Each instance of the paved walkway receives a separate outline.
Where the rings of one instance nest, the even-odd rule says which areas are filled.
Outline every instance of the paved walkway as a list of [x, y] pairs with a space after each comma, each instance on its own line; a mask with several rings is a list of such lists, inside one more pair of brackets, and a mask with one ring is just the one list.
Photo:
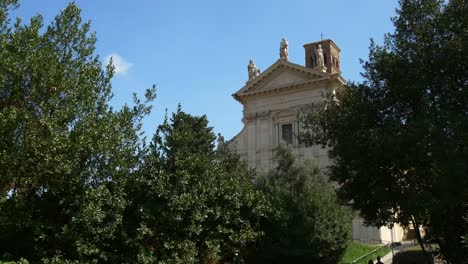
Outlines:
[[[409, 242], [403, 242], [403, 244], [399, 246], [393, 248], [393, 253], [392, 251], [390, 252], [386, 255], [381, 258], [381, 261], [385, 264], [392, 264], [393, 256], [399, 252], [404, 251], [406, 248], [414, 246], [415, 244], [415, 243], [411, 241]], [[375, 260], [374, 263], [376, 262]]]
[[393, 253], [391, 252], [381, 258], [381, 261], [385, 264], [392, 264], [393, 257]]

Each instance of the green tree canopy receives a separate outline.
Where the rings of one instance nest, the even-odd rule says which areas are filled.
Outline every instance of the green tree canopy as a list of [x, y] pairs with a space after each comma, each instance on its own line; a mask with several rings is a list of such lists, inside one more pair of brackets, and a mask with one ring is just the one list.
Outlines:
[[463, 219], [468, 197], [468, 2], [463, 0], [442, 1], [438, 0], [417, 1], [401, 0], [398, 16], [394, 18], [395, 32], [386, 36], [384, 45], [380, 47], [371, 42], [369, 58], [364, 64], [364, 82], [358, 85], [352, 84], [327, 96], [325, 106], [315, 106], [305, 119], [305, 126], [308, 130], [303, 135], [304, 142], [311, 144], [323, 144], [331, 147], [330, 155], [335, 161], [331, 168], [332, 179], [338, 183], [341, 197], [352, 202], [354, 208], [359, 210], [368, 223], [378, 225], [397, 223], [405, 225], [412, 224], [426, 228], [426, 237], [438, 243], [443, 254], [452, 263], [463, 263], [468, 257], [466, 249], [462, 248], [460, 238], [467, 227]]
[[291, 149], [286, 147], [278, 147], [276, 159], [278, 166], [267, 174], [257, 179], [257, 187], [264, 191], [272, 203], [275, 213], [264, 225], [266, 234], [257, 253], [259, 257], [254, 263], [259, 263], [263, 261], [267, 263], [287, 263], [291, 262], [298, 263], [308, 263], [332, 259], [337, 260], [351, 238], [351, 210], [339, 203], [333, 187], [321, 170], [311, 161], [297, 161]]
[[146, 259], [163, 263], [223, 263], [227, 261], [239, 261], [247, 253], [248, 247], [263, 235], [259, 224], [267, 215], [269, 207], [261, 193], [254, 190], [251, 180], [253, 172], [246, 169], [237, 156], [225, 148], [214, 149], [215, 136], [208, 124], [206, 116], [196, 117], [183, 112], [179, 106], [178, 110], [157, 129], [139, 176], [132, 187], [135, 211], [132, 216], [142, 222], [138, 236], [147, 247]]
[[135, 106], [114, 110], [109, 106], [113, 65], [108, 65], [104, 71], [99, 57], [95, 55], [95, 34], [90, 31], [90, 23], [81, 20], [79, 7], [71, 3], [44, 29], [42, 16], [35, 16], [26, 24], [17, 19], [13, 24], [7, 18], [9, 5], [17, 2], [0, 0], [0, 256], [7, 259], [18, 259], [22, 256], [33, 262], [55, 258], [60, 258], [90, 263], [119, 263], [114, 250], [114, 243], [119, 243], [122, 224], [122, 215], [127, 203], [124, 191], [125, 182], [139, 164], [138, 152], [141, 147], [139, 131], [141, 118], [150, 110], [146, 103], [154, 98], [154, 90], [148, 90], [145, 102], [136, 101]]

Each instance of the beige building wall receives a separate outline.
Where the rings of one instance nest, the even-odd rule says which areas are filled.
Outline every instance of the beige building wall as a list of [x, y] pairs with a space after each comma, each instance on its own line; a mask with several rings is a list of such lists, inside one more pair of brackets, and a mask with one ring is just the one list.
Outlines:
[[364, 219], [358, 216], [357, 216], [352, 220], [353, 236], [353, 241], [357, 241], [359, 242], [373, 244], [377, 243], [381, 243], [383, 238], [382, 237], [381, 231], [379, 228], [373, 227], [368, 227], [364, 225]]
[[[300, 144], [297, 137], [301, 130], [301, 125], [299, 122], [299, 117], [302, 109], [313, 102], [317, 102], [322, 99], [321, 92], [315, 91], [319, 89], [323, 92], [327, 89], [321, 86], [320, 88], [290, 92], [267, 96], [262, 98], [255, 98], [247, 102], [244, 109], [244, 127], [240, 133], [231, 140], [232, 144], [237, 147], [237, 150], [243, 159], [247, 161], [249, 166], [262, 170], [267, 170], [273, 168], [273, 163], [274, 151], [281, 143], [285, 143], [283, 139], [282, 130], [282, 125], [291, 125], [293, 136], [291, 145], [298, 156], [316, 159], [323, 165], [328, 164], [328, 158], [326, 150], [318, 146], [307, 148]], [[293, 100], [287, 101], [288, 97]]]
[[366, 226], [364, 223], [364, 219], [358, 215], [352, 220], [353, 236], [353, 240], [359, 242], [371, 244], [382, 243], [386, 244], [396, 242], [402, 241], [404, 237], [405, 231], [401, 226], [395, 225], [391, 228], [384, 226], [379, 228], [371, 226]]

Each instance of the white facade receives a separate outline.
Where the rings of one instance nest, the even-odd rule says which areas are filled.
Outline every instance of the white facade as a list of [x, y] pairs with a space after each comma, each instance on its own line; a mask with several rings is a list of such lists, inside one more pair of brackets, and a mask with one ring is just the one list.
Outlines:
[[290, 143], [300, 157], [312, 157], [325, 166], [328, 161], [326, 150], [318, 146], [307, 148], [297, 142], [301, 127], [298, 121], [301, 111], [313, 102], [323, 101], [322, 94], [328, 90], [336, 88], [344, 82], [338, 74], [333, 75], [325, 73], [320, 73], [286, 61], [279, 60], [264, 73], [247, 83], [246, 89], [237, 93], [239, 100], [244, 106], [244, 112], [243, 119], [244, 127], [241, 132], [232, 139], [229, 144], [235, 146], [242, 159], [246, 160], [250, 166], [259, 169], [267, 170], [273, 167], [272, 162], [275, 148], [281, 143]]
[[[310, 104], [322, 102], [324, 93], [338, 88], [345, 84], [339, 66], [339, 54], [340, 50], [332, 40], [325, 40], [304, 45], [306, 66], [290, 63], [286, 57], [277, 61], [266, 70], [261, 75], [252, 60], [249, 66], [249, 82], [232, 96], [243, 105], [243, 129], [232, 139], [227, 142], [229, 146], [234, 147], [243, 160], [251, 167], [265, 171], [274, 168], [273, 160], [275, 148], [282, 143], [291, 145], [299, 158], [314, 159], [319, 166], [326, 167], [330, 162], [326, 150], [320, 146], [306, 147], [298, 142], [298, 136], [301, 131], [300, 116]], [[362, 220], [358, 217], [353, 220], [353, 239], [365, 242], [389, 242], [396, 238], [389, 229], [383, 228], [364, 227]], [[316, 48], [323, 48], [323, 65], [316, 65]]]

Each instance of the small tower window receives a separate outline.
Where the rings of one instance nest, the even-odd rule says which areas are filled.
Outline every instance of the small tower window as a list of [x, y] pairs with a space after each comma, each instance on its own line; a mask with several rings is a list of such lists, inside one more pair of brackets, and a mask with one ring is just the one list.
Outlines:
[[327, 65], [327, 55], [324, 51], [323, 55], [324, 61], [324, 65]]

